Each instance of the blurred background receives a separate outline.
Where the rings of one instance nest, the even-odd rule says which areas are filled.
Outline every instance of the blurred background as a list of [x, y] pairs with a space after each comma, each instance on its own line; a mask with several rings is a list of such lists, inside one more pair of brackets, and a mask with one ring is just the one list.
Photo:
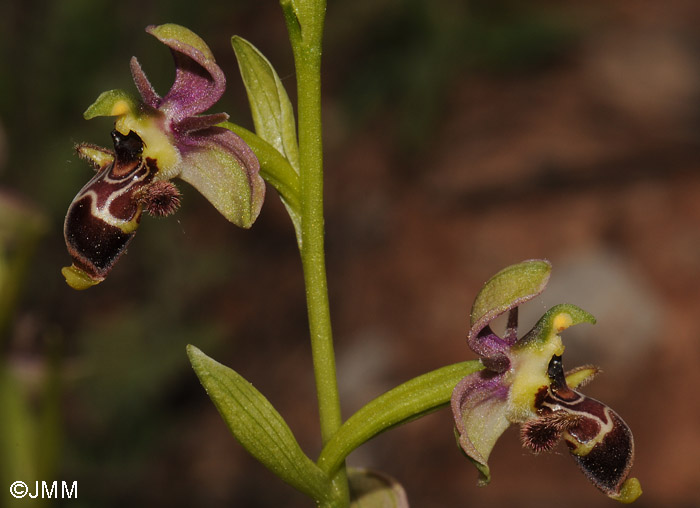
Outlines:
[[[633, 471], [645, 490], [636, 507], [700, 507], [700, 326], [700, 3], [690, 0], [595, 1], [331, 0], [328, 7], [324, 76], [324, 110], [328, 270], [343, 410], [346, 417], [377, 395], [423, 372], [474, 357], [465, 342], [470, 306], [481, 284], [499, 269], [528, 258], [547, 257], [555, 265], [549, 290], [530, 305], [522, 320], [527, 327], [553, 303], [572, 302], [595, 314], [599, 322], [565, 332], [565, 367], [594, 363], [605, 371], [584, 392], [611, 405], [633, 429], [638, 450]], [[280, 10], [275, 0], [177, 1], [0, 0], [0, 436], [7, 451], [0, 461], [3, 492], [15, 478], [79, 481], [79, 498], [55, 506], [308, 507], [310, 502], [263, 469], [234, 441], [188, 365], [184, 347], [190, 342], [251, 380], [286, 418], [304, 449], [314, 458], [320, 447], [301, 270], [290, 221], [272, 188], [257, 224], [248, 232], [232, 227], [200, 196], [182, 183], [183, 206], [173, 218], [143, 220], [138, 235], [105, 283], [82, 293], [67, 288], [59, 270], [70, 262], [61, 235], [67, 205], [93, 172], [73, 154], [75, 142], [110, 145], [110, 119], [82, 120], [82, 113], [104, 89], [134, 90], [127, 65], [136, 54], [158, 91], [166, 93], [175, 74], [168, 50], [143, 31], [146, 25], [176, 22], [196, 31], [210, 45], [230, 84], [216, 108], [250, 129], [252, 123], [230, 43], [233, 33], [252, 41], [270, 60], [294, 97], [293, 63]], [[492, 484], [476, 488], [477, 472], [456, 449], [450, 410], [444, 410], [378, 437], [350, 455], [349, 464], [382, 470], [403, 483], [413, 507], [615, 506], [580, 474], [563, 446], [536, 457], [520, 446], [517, 428], [508, 429], [491, 455]]]

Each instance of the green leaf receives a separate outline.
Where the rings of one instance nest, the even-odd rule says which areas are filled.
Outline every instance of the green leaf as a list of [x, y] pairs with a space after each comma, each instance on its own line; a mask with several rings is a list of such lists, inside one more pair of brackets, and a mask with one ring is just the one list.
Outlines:
[[332, 473], [341, 465], [349, 453], [365, 442], [380, 433], [391, 428], [414, 420], [439, 409], [448, 404], [455, 386], [464, 377], [483, 368], [480, 361], [467, 361], [443, 367], [415, 378], [385, 393], [367, 404], [348, 419], [325, 445], [317, 462], [323, 471]]
[[409, 506], [407, 497], [404, 489], [396, 480], [382, 473], [365, 469], [350, 469], [348, 472], [348, 478], [350, 485], [350, 489], [351, 499], [350, 508], [408, 508]]
[[478, 294], [472, 307], [471, 316], [472, 330], [479, 330], [497, 316], [529, 300], [543, 291], [549, 279], [552, 264], [545, 260], [529, 260], [508, 267], [497, 273], [486, 282]]
[[251, 43], [240, 37], [234, 36], [231, 41], [236, 56], [243, 81], [247, 92], [256, 133], [263, 139], [272, 145], [286, 158], [298, 174], [299, 171], [299, 151], [296, 136], [295, 118], [292, 106], [284, 87], [276, 72], [270, 63]]
[[187, 352], [192, 365], [203, 386], [212, 400], [234, 436], [250, 454], [284, 481], [317, 501], [325, 499], [330, 496], [330, 480], [302, 451], [287, 424], [267, 399], [246, 380], [234, 371], [210, 358], [193, 345], [187, 345]]

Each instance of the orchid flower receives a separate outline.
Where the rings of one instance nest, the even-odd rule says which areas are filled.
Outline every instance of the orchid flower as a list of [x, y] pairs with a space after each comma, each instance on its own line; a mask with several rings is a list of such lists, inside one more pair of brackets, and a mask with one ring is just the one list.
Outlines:
[[170, 180], [177, 177], [191, 184], [228, 220], [241, 227], [249, 228], [260, 213], [266, 187], [259, 173], [259, 163], [251, 149], [233, 132], [217, 125], [229, 118], [225, 113], [200, 115], [218, 101], [225, 89], [225, 78], [208, 46], [196, 34], [179, 25], [148, 26], [146, 31], [170, 48], [175, 61], [176, 75], [170, 91], [162, 98], [155, 92], [135, 56], [131, 61], [131, 72], [140, 96], [140, 101], [120, 89], [102, 93], [83, 115], [87, 119], [102, 116], [116, 117], [112, 151], [88, 144], [77, 145], [78, 154], [93, 165], [97, 173], [75, 197], [68, 210], [64, 226], [64, 235], [73, 263], [62, 270], [68, 284], [77, 289], [84, 289], [102, 281], [133, 238], [143, 211], [158, 216], [170, 215], [178, 208], [180, 193]]
[[[627, 479], [634, 457], [634, 443], [630, 429], [618, 414], [602, 403], [576, 391], [599, 371], [595, 366], [580, 367], [565, 374], [562, 366], [563, 344], [559, 334], [570, 326], [581, 323], [596, 323], [593, 316], [574, 305], [562, 304], [549, 309], [531, 330], [518, 337], [518, 306], [542, 293], [548, 281], [552, 265], [543, 260], [530, 260], [504, 269], [489, 280], [477, 296], [471, 312], [471, 328], [468, 335], [468, 344], [480, 357], [485, 368], [462, 379], [454, 389], [451, 402], [460, 447], [480, 472], [480, 485], [490, 482], [489, 456], [496, 441], [511, 423], [520, 423], [523, 445], [535, 452], [551, 450], [562, 438], [581, 469], [593, 484], [610, 497], [629, 504], [642, 494], [640, 484], [636, 478]], [[492, 320], [508, 312], [505, 332], [499, 337], [491, 327]]]

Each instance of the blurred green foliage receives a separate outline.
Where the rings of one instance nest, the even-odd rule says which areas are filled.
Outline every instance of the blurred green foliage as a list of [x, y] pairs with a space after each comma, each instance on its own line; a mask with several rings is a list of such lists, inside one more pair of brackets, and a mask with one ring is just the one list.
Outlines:
[[451, 87], [459, 77], [475, 73], [515, 74], [547, 66], [566, 55], [578, 38], [580, 27], [560, 10], [530, 2], [480, 0], [468, 2], [456, 0], [379, 0], [375, 2], [340, 2], [329, 17], [329, 53], [344, 53], [346, 58], [339, 79], [346, 111], [354, 122], [361, 124], [378, 112], [395, 116], [396, 137], [401, 148], [409, 152], [426, 147], [440, 119]]

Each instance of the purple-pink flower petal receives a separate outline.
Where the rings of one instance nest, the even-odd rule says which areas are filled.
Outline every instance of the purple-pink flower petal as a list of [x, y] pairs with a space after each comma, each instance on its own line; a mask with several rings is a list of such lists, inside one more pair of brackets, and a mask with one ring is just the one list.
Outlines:
[[156, 109], [160, 106], [162, 99], [156, 92], [142, 69], [136, 57], [132, 57], [130, 64], [131, 73], [135, 84], [145, 104], [155, 109]]
[[170, 48], [175, 61], [176, 71], [175, 80], [169, 92], [163, 97], [161, 109], [166, 110], [169, 117], [176, 123], [185, 118], [204, 112], [216, 103], [224, 93], [226, 82], [223, 72], [216, 63], [212, 54], [207, 45], [196, 35], [188, 30], [176, 25], [168, 24], [157, 26], [149, 26], [146, 31], [157, 38]]

